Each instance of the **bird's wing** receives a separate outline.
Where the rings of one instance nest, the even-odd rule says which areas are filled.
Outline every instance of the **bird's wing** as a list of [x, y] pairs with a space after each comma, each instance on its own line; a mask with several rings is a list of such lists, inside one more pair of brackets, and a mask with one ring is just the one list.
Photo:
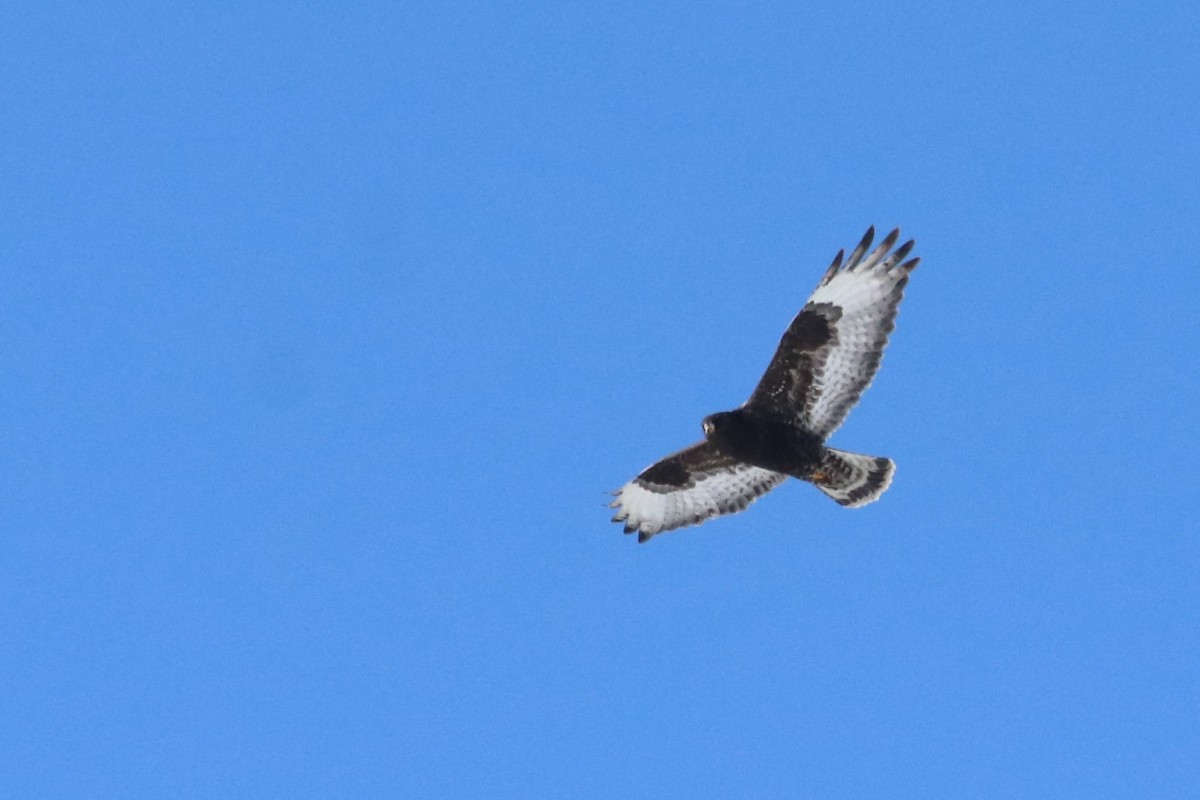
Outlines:
[[889, 253], [899, 237], [899, 229], [893, 230], [871, 253], [867, 253], [875, 234], [872, 226], [844, 264], [841, 250], [804, 308], [791, 323], [761, 381], [745, 405], [756, 410], [793, 420], [822, 437], [828, 437], [844, 420], [876, 373], [910, 272], [919, 264], [919, 258], [904, 260], [915, 243], [911, 240]]
[[618, 509], [612, 521], [623, 522], [626, 533], [638, 532], [639, 542], [644, 542], [658, 533], [705, 521], [716, 516], [742, 511], [758, 498], [781, 483], [786, 475], [750, 465], [721, 455], [703, 441], [664, 458], [648, 468], [618, 490], [611, 507]]

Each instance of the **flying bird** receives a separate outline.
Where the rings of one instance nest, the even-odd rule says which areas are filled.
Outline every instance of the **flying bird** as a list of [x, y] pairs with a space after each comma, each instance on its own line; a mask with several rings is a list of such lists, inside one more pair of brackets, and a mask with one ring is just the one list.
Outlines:
[[896, 467], [891, 459], [841, 451], [824, 445], [827, 438], [839, 427], [877, 372], [908, 278], [920, 258], [905, 260], [915, 243], [911, 240], [892, 251], [900, 232], [895, 229], [872, 251], [873, 226], [843, 262], [844, 250], [840, 250], [807, 303], [791, 323], [758, 386], [740, 408], [712, 414], [701, 422], [705, 439], [658, 461], [615, 492], [613, 519], [643, 542], [660, 533], [742, 510], [790, 477], [809, 482], [844, 507], [859, 507], [877, 500], [890, 484]]

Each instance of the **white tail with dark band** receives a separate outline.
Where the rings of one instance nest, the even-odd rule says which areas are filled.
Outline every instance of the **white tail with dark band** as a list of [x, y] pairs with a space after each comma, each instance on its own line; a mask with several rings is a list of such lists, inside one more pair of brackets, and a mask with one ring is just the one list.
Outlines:
[[813, 483], [823, 492], [841, 505], [853, 508], [866, 505], [878, 499], [889, 487], [895, 471], [895, 463], [887, 458], [846, 452], [826, 447], [819, 467], [814, 474]]

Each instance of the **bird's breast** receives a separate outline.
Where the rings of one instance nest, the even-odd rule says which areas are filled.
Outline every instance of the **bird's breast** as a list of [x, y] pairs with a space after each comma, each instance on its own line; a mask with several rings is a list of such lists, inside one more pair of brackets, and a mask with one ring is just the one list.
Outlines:
[[818, 436], [793, 423], [762, 416], [755, 415], [742, 418], [737, 425], [715, 443], [718, 449], [739, 460], [768, 469], [797, 476], [808, 474], [819, 461], [823, 443]]

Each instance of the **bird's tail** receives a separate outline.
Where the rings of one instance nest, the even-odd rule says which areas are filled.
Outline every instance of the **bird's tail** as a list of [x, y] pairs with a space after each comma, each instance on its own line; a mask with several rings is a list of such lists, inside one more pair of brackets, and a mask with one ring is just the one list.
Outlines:
[[819, 466], [809, 478], [820, 490], [840, 504], [847, 507], [859, 507], [877, 500], [890, 485], [895, 471], [895, 464], [891, 459], [846, 452], [825, 447]]

